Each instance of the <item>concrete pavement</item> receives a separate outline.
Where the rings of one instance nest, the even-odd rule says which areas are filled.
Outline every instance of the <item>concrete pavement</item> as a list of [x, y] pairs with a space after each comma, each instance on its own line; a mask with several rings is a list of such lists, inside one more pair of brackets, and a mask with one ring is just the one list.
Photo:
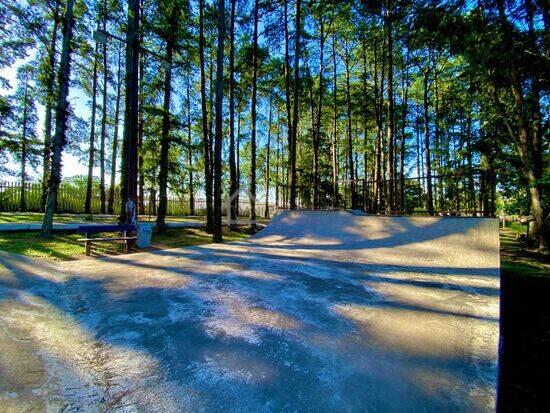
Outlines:
[[482, 219], [456, 221], [446, 218], [404, 219], [354, 216], [346, 212], [300, 213], [282, 212], [263, 231], [248, 241], [52, 264], [0, 253], [0, 364], [0, 406], [14, 409], [106, 411], [425, 411], [494, 411], [498, 365], [499, 283], [498, 234], [497, 221]]

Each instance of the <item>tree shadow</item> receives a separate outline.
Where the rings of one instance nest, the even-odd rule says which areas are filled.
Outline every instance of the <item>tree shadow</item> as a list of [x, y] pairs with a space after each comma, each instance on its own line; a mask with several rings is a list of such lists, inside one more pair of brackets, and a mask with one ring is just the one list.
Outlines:
[[[0, 303], [19, 298], [18, 291], [34, 296], [65, 312], [78, 328], [86, 332], [93, 346], [118, 349], [110, 353], [97, 352], [97, 358], [107, 355], [116, 358], [119, 353], [145, 354], [157, 364], [156, 373], [171, 390], [165, 390], [177, 400], [208, 411], [236, 407], [253, 410], [265, 405], [274, 410], [293, 408], [315, 410], [361, 409], [410, 410], [419, 407], [429, 410], [469, 409], [476, 410], [490, 405], [493, 392], [496, 361], [489, 353], [479, 350], [478, 336], [463, 333], [460, 327], [481, 326], [494, 332], [498, 317], [411, 301], [386, 298], [379, 288], [404, 287], [446, 297], [449, 293], [464, 297], [475, 296], [482, 300], [498, 300], [498, 286], [486, 284], [495, 280], [498, 268], [476, 269], [464, 267], [405, 266], [343, 261], [334, 257], [322, 255], [296, 256], [294, 252], [239, 242], [216, 246], [211, 245], [73, 262], [58, 267], [21, 257], [0, 255], [0, 262], [12, 276], [10, 281], [0, 280]], [[441, 332], [446, 325], [454, 332], [448, 338], [459, 344], [446, 344], [430, 338], [429, 323], [435, 324]], [[133, 402], [144, 409], [147, 401], [135, 392], [130, 392], [119, 403]], [[112, 376], [123, 381], [142, 373], [115, 369]], [[414, 343], [415, 330], [419, 328], [424, 350]], [[139, 382], [140, 389], [152, 384], [145, 380]], [[403, 240], [389, 240], [387, 245], [397, 245]], [[376, 325], [377, 317], [382, 317], [384, 323]], [[430, 345], [438, 348], [430, 355]]]
[[[285, 249], [316, 250], [343, 250], [347, 251], [357, 249], [393, 248], [413, 243], [431, 241], [451, 235], [464, 235], [471, 231], [479, 228], [494, 219], [449, 217], [417, 217], [353, 216], [342, 210], [340, 219], [333, 219], [333, 214], [328, 218], [317, 220], [304, 220], [303, 225], [299, 219], [293, 222], [282, 216], [280, 226], [271, 224], [250, 240], [259, 248], [280, 248], [282, 243]], [[380, 221], [384, 219], [384, 230], [375, 229], [380, 232], [385, 232], [386, 236], [374, 239], [369, 236], [368, 230], [371, 225]], [[315, 242], [303, 243], [304, 239], [310, 240]], [[358, 227], [357, 223], [363, 223], [365, 227]], [[307, 214], [307, 211], [300, 211], [299, 214]], [[263, 245], [262, 241], [267, 238], [267, 242]], [[274, 242], [268, 237], [275, 237]]]

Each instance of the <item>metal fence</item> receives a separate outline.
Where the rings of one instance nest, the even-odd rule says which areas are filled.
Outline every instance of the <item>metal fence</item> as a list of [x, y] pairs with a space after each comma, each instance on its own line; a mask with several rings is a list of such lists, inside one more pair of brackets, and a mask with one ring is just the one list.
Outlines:
[[[476, 171], [458, 172], [453, 174], [413, 177], [405, 177], [392, 180], [387, 179], [373, 180], [369, 179], [343, 180], [331, 183], [320, 183], [317, 201], [313, 200], [314, 192], [312, 186], [297, 186], [296, 191], [296, 209], [360, 209], [368, 213], [402, 215], [441, 215], [464, 216], [495, 216], [496, 181], [497, 175], [495, 171], [474, 170]], [[290, 185], [279, 185], [277, 208], [290, 208]]]
[[[38, 182], [24, 184], [24, 190], [20, 183], [8, 182], [0, 182], [0, 212], [42, 212], [42, 184]], [[86, 189], [72, 185], [62, 183], [59, 188], [57, 206], [57, 213], [84, 213], [84, 206]], [[179, 197], [169, 196], [167, 204], [167, 215], [182, 216], [191, 214], [190, 197]], [[156, 216], [158, 205], [158, 193], [154, 190], [145, 190], [138, 206], [139, 214]], [[91, 214], [101, 214], [101, 198], [99, 188], [93, 188], [91, 200]], [[206, 215], [206, 200], [202, 198], [194, 198], [194, 215]], [[240, 197], [238, 211], [240, 216], [248, 216], [250, 212], [250, 204], [245, 197]], [[120, 204], [119, 191], [115, 189], [113, 206], [115, 215], [120, 212]], [[265, 217], [266, 203], [256, 203], [255, 209], [257, 217]], [[275, 205], [269, 205], [269, 213], [272, 214], [275, 210]], [[226, 214], [225, 205], [222, 212]], [[107, 197], [109, 193], [107, 188]]]

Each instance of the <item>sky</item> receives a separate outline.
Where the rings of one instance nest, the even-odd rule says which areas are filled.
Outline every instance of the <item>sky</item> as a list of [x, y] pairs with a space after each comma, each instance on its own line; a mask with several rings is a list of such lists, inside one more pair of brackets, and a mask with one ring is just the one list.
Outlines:
[[[63, 167], [62, 172], [63, 177], [68, 177], [78, 175], [87, 175], [87, 165], [79, 160], [78, 157], [64, 151], [62, 159], [62, 163]], [[76, 114], [86, 120], [90, 117], [87, 105], [88, 99], [80, 89], [76, 88], [70, 88], [69, 100]], [[26, 62], [31, 60], [30, 56], [28, 59], [18, 61], [13, 67], [0, 69], [0, 76], [5, 78], [10, 82], [11, 90], [0, 87], [0, 94], [13, 94], [17, 86], [16, 76], [18, 67]], [[38, 115], [37, 132], [38, 137], [42, 142], [44, 134], [44, 107], [39, 101], [35, 101]], [[41, 165], [35, 170], [31, 170], [29, 174], [32, 180], [40, 179], [41, 175]], [[15, 176], [4, 176], [0, 175], [0, 180], [5, 181], [14, 181], [19, 178]], [[7, 167], [12, 170], [17, 171], [19, 167], [12, 162], [8, 162]], [[94, 169], [94, 175], [99, 175], [99, 166]]]
[[[62, 177], [65, 178], [80, 175], [87, 176], [88, 170], [87, 159], [83, 161], [76, 156], [69, 153], [66, 149], [62, 155]], [[85, 95], [84, 91], [77, 87], [71, 87], [69, 91], [69, 98], [70, 104], [76, 115], [87, 121], [90, 119], [90, 97]], [[22, 59], [17, 62], [11, 68], [0, 68], [0, 76], [8, 80], [12, 89], [7, 89], [0, 87], [0, 94], [8, 95], [14, 93], [17, 86], [17, 71], [20, 66], [32, 60], [32, 55], [26, 59]], [[44, 123], [45, 109], [40, 100], [35, 101], [37, 110], [38, 120], [36, 127], [38, 139], [42, 141], [44, 134]], [[36, 181], [41, 180], [42, 174], [42, 166], [41, 162], [36, 169], [29, 168], [28, 175], [31, 181]], [[19, 182], [20, 177], [16, 175], [8, 175], [0, 174], [0, 181], [9, 182]], [[265, 138], [266, 129], [260, 121], [257, 139], [259, 143], [264, 142]], [[19, 168], [19, 165], [11, 161], [5, 166], [12, 171], [17, 172]], [[259, 103], [258, 114], [261, 116], [263, 112], [268, 111], [260, 101]], [[181, 103], [177, 100], [181, 97], [174, 95], [174, 107], [181, 107]], [[99, 167], [94, 167], [94, 176], [100, 176]], [[106, 168], [106, 181], [109, 182], [110, 178], [109, 172], [111, 168]], [[119, 139], [121, 139], [122, 131], [122, 119], [119, 128]], [[259, 198], [264, 196], [260, 189], [258, 193]], [[274, 194], [274, 184], [269, 192]], [[202, 190], [198, 189], [198, 196], [201, 196]], [[119, 180], [119, 174], [115, 178], [118, 183]], [[276, 119], [275, 113], [272, 119]]]

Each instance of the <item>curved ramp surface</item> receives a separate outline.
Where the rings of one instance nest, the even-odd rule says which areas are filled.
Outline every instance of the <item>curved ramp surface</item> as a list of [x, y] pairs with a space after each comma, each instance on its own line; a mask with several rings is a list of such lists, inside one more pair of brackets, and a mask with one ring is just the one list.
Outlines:
[[490, 275], [499, 276], [499, 232], [497, 219], [452, 217], [402, 217], [363, 215], [355, 215], [346, 211], [290, 211], [284, 210], [275, 215], [270, 224], [253, 238], [252, 242], [261, 246], [274, 246], [292, 250], [298, 250], [305, 254], [309, 253], [329, 255], [347, 260], [365, 261], [396, 265], [423, 266], [430, 270], [454, 271], [460, 268], [469, 268]]
[[0, 255], [0, 410], [93, 411], [233, 411], [466, 412], [495, 410], [499, 309], [498, 228], [495, 220], [477, 219], [374, 217], [356, 216], [343, 212], [281, 212], [266, 229], [248, 241], [160, 251], [64, 263], [55, 268], [27, 258]]

